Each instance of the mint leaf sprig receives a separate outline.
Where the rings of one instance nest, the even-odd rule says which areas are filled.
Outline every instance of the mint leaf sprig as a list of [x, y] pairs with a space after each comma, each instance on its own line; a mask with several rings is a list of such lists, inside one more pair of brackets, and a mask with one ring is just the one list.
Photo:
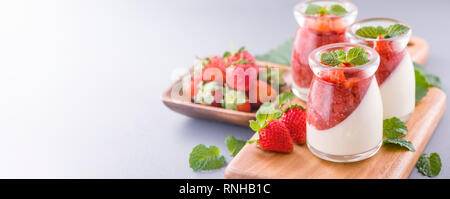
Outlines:
[[387, 138], [383, 140], [383, 144], [390, 145], [396, 145], [413, 152], [415, 151], [415, 148], [411, 142], [403, 138], [402, 137], [406, 135], [408, 130], [406, 124], [402, 121], [399, 119], [395, 117], [383, 120], [383, 136]]
[[334, 4], [336, 5], [332, 5], [328, 8], [328, 10], [326, 6], [321, 6], [314, 4], [309, 4], [305, 11], [305, 14], [310, 15], [333, 15], [338, 16], [343, 15], [347, 13], [347, 10], [343, 7], [340, 5]]
[[388, 38], [393, 38], [398, 36], [407, 32], [410, 28], [404, 25], [400, 24], [395, 24], [385, 28], [381, 26], [367, 26], [359, 28], [355, 33], [357, 35], [361, 37], [373, 39], [377, 39], [377, 38], [381, 39]]
[[415, 74], [415, 94], [416, 100], [415, 98], [416, 104], [421, 100], [421, 99], [427, 95], [429, 88], [429, 87], [433, 87], [442, 88], [441, 82], [439, 77], [435, 75], [428, 72], [423, 66], [419, 64], [414, 62]]
[[429, 154], [430, 155], [424, 153], [420, 156], [416, 166], [419, 172], [426, 176], [430, 177], [434, 177], [438, 175], [440, 172], [442, 165], [440, 158], [440, 157], [437, 153], [433, 153]]
[[235, 156], [238, 154], [245, 144], [247, 142], [240, 140], [237, 139], [233, 136], [227, 136], [225, 140], [226, 145], [228, 149], [231, 153], [230, 156], [234, 157]]
[[343, 64], [350, 64], [355, 66], [359, 65], [363, 65], [369, 62], [368, 55], [368, 54], [363, 48], [359, 47], [353, 47], [346, 53], [345, 51], [341, 49], [328, 52], [321, 55], [321, 62], [323, 63], [334, 67]]
[[201, 144], [200, 144], [195, 147], [194, 148], [190, 154], [189, 163], [191, 168], [195, 171], [214, 170], [222, 167], [226, 164], [226, 160], [224, 156], [220, 154], [220, 149], [215, 146], [206, 147], [205, 145]]

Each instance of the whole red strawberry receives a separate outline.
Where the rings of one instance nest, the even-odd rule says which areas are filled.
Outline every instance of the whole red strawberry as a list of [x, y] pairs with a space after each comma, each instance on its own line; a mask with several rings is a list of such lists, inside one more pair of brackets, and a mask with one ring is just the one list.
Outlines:
[[204, 66], [202, 70], [202, 80], [208, 82], [213, 81], [224, 82], [226, 77], [225, 78], [225, 73], [227, 66], [226, 64], [221, 57], [216, 56], [212, 56], [214, 57], [206, 58], [203, 64]]
[[240, 63], [233, 65], [229, 66], [226, 70], [226, 83], [230, 88], [241, 91], [248, 91], [250, 86], [250, 85], [254, 84], [257, 80], [257, 73], [258, 71], [256, 65], [247, 63]]
[[285, 110], [280, 120], [285, 126], [289, 129], [291, 137], [295, 143], [300, 144], [304, 144], [306, 141], [306, 112], [304, 108], [298, 105], [292, 105]]
[[245, 47], [241, 47], [237, 52], [233, 54], [229, 53], [225, 53], [224, 56], [225, 57], [227, 61], [225, 62], [229, 65], [230, 65], [235, 62], [242, 60], [246, 61], [246, 62], [254, 64], [255, 63], [255, 59], [254, 58], [249, 52], [245, 50]]
[[[281, 122], [277, 120], [271, 120], [263, 124], [261, 129], [257, 129], [258, 131], [258, 138], [257, 143], [262, 149], [270, 151], [281, 152], [287, 153], [293, 151], [293, 142], [290, 135], [289, 129]], [[252, 129], [256, 127], [252, 125], [258, 122], [254, 121], [251, 121], [253, 122], [249, 125], [253, 128]], [[250, 141], [251, 144], [254, 141]]]

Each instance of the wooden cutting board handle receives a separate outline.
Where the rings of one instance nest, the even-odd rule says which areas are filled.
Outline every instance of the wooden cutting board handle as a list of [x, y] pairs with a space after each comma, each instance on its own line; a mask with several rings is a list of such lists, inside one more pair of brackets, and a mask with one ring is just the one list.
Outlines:
[[415, 37], [413, 36], [408, 44], [408, 49], [409, 53], [411, 56], [412, 60], [422, 65], [426, 64], [425, 63], [428, 58], [429, 52], [429, 46], [427, 42], [423, 39], [418, 37]]

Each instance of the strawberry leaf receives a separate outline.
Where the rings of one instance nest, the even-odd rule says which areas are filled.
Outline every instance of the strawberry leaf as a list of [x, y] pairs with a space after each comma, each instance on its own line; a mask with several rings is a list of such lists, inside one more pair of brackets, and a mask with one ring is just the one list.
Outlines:
[[285, 104], [289, 103], [290, 101], [294, 99], [294, 95], [292, 91], [288, 90], [290, 91], [285, 91], [280, 94], [277, 96], [277, 100], [279, 105], [279, 107], [281, 107]]

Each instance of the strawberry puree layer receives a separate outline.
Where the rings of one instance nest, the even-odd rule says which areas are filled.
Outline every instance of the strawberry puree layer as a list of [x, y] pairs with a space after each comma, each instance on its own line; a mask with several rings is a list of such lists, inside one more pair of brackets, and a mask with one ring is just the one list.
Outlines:
[[[293, 45], [292, 60], [293, 79], [296, 85], [305, 88], [309, 88], [311, 80], [312, 80], [313, 74], [309, 66], [308, 59], [309, 54], [316, 48], [324, 45], [333, 43], [346, 42], [345, 31], [345, 27], [341, 27], [337, 30], [332, 29], [323, 27], [319, 27], [322, 29], [317, 30], [316, 27], [312, 27], [305, 25], [305, 27], [298, 27]], [[330, 23], [329, 26], [332, 26], [333, 23]]]
[[[374, 77], [370, 77], [362, 80], [355, 76], [353, 76], [358, 74], [347, 73], [349, 74], [342, 73], [340, 77], [333, 76], [327, 80], [325, 79], [321, 79], [315, 76], [311, 83], [310, 93], [307, 106], [308, 106], [307, 110], [308, 114], [307, 119], [308, 123], [313, 126], [318, 130], [324, 130], [329, 129], [337, 125], [344, 120], [357, 108], [364, 97], [371, 82]], [[331, 83], [330, 80], [335, 81], [344, 81], [339, 83]], [[324, 72], [330, 72], [329, 70]], [[343, 70], [338, 72], [344, 72]]]
[[375, 75], [377, 79], [379, 85], [381, 86], [385, 81], [398, 66], [403, 59], [407, 51], [406, 47], [403, 50], [399, 51], [394, 51], [392, 45], [393, 45], [393, 41], [377, 41], [376, 43], [375, 50], [379, 53], [380, 57], [380, 64], [378, 69]]
[[308, 145], [324, 153], [335, 155], [352, 155], [366, 152], [379, 146], [382, 140], [382, 106], [380, 93], [375, 78], [370, 78], [373, 79], [369, 81], [370, 85], [360, 103], [352, 113], [337, 125], [331, 128], [323, 130], [318, 129], [317, 124], [311, 123], [308, 119], [307, 128], [307, 139]]

